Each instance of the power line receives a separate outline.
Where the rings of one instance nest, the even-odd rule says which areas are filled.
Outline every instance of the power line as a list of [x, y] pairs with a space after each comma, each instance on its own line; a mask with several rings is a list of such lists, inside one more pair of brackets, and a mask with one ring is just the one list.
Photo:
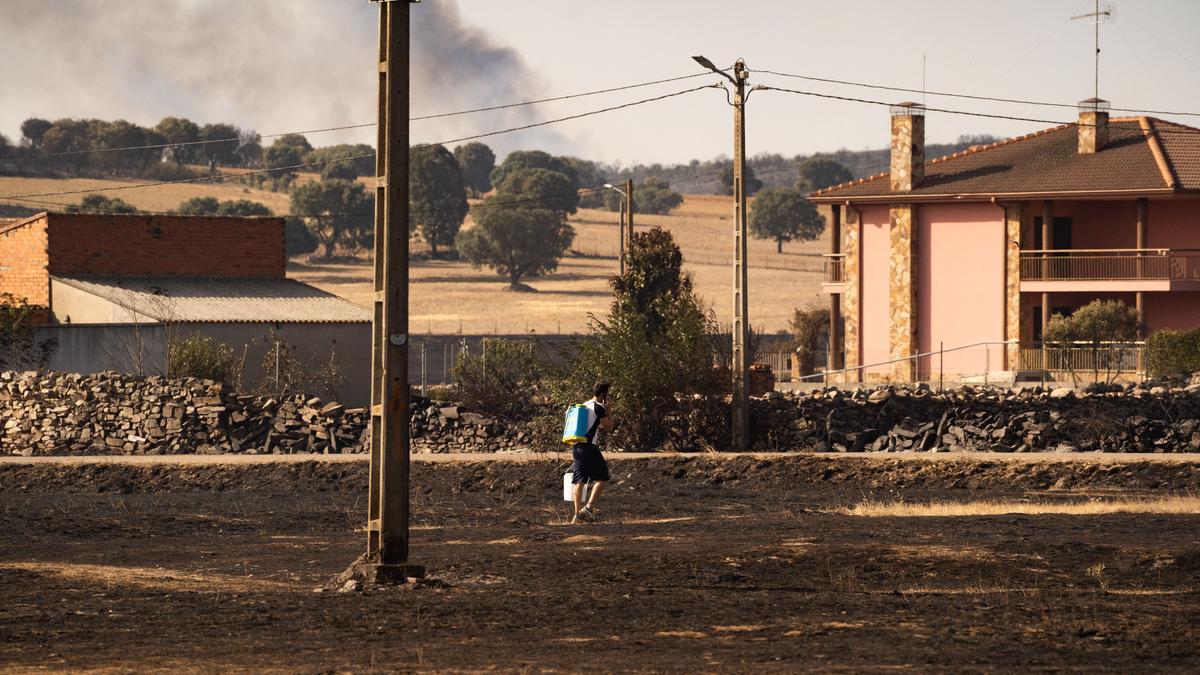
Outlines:
[[[311, 134], [373, 127], [377, 124], [373, 122], [315, 129], [202, 140], [128, 146], [57, 152], [32, 155], [14, 155], [0, 157], [0, 161], [30, 160], [82, 155], [203, 145], [219, 143], [252, 141], [267, 138], [276, 138], [291, 135]], [[709, 72], [619, 86], [610, 88], [488, 107], [411, 117], [409, 121], [417, 121], [442, 118], [521, 107], [610, 93], [700, 77], [709, 76]]]
[[228, 138], [141, 145], [58, 152], [33, 155], [15, 155], [4, 157], [0, 157], [0, 161], [42, 159], [58, 157], [154, 149], [160, 149], [220, 143], [233, 142], [253, 141], [264, 138], [273, 138], [291, 135], [309, 134], [362, 128], [375, 126], [375, 122], [367, 124], [357, 124], [298, 131], [267, 134], [257, 134]]
[[[922, 110], [929, 112], [937, 112], [985, 118], [1030, 122], [1063, 126], [1086, 127], [1095, 127], [1099, 125], [1075, 121], [1066, 122], [1056, 120], [987, 113], [921, 106]], [[763, 91], [776, 91], [795, 94], [837, 100], [886, 106], [893, 106], [897, 104], [891, 102], [784, 88], [765, 85], [760, 85], [755, 89]], [[1185, 126], [1181, 128], [1168, 128], [1154, 127], [1154, 134], [1195, 134], [1200, 133], [1200, 129]]]
[[[496, 200], [468, 206], [468, 211], [472, 211], [515, 206], [526, 204], [547, 202], [570, 197], [606, 191], [607, 187], [600, 187], [581, 188], [576, 191], [533, 197], [500, 201]], [[346, 217], [365, 217], [374, 215], [374, 211], [359, 212], [327, 213], [296, 213], [276, 214], [261, 217], [289, 218], [323, 218]], [[88, 209], [79, 212], [86, 215], [172, 216], [182, 216], [187, 215], [169, 211], [150, 211], [140, 210], [136, 213], [126, 213], [112, 210]], [[67, 209], [81, 205], [10, 197], [5, 197], [0, 199], [44, 206], [51, 206]], [[429, 209], [418, 211], [411, 211], [409, 215], [420, 216], [457, 210], [455, 206], [438, 209]]]
[[420, 144], [423, 145], [445, 145], [519, 131], [577, 119], [645, 104], [671, 98], [706, 89], [720, 89], [721, 85], [706, 85], [702, 86], [606, 108], [540, 122], [532, 123], [517, 127], [432, 143]]
[[689, 75], [658, 80], [580, 93], [533, 100], [474, 109], [412, 117], [409, 121], [418, 121], [500, 110], [571, 99], [621, 91], [706, 76], [710, 76], [710, 73], [698, 73]]
[[[258, 175], [314, 167], [336, 162], [347, 161], [376, 156], [372, 153], [266, 169], [248, 171], [235, 174], [222, 174], [148, 183], [104, 187], [86, 190], [76, 190], [1, 196], [0, 199], [17, 199], [71, 195], [145, 188], [163, 185], [217, 181], [251, 175]], [[705, 89], [720, 88], [718, 84], [702, 86], [565, 117], [454, 139], [420, 145], [443, 145], [530, 129], [582, 118], [659, 101]]]
[[[1078, 108], [1078, 104], [1073, 104], [966, 94], [951, 92], [931, 91], [836, 79], [766, 70], [757, 70], [761, 73], [796, 79], [881, 90], [949, 97], [973, 100], [1074, 109]], [[1200, 112], [1167, 111], [1124, 108], [1109, 108], [1114, 112], [1183, 116], [1200, 116]]]
[[287, 171], [318, 166], [340, 161], [346, 161], [376, 156], [372, 153], [316, 162], [306, 163], [244, 172], [233, 174], [220, 174], [165, 181], [127, 185], [101, 187], [92, 189], [0, 196], [0, 199], [7, 199], [14, 200], [39, 197], [48, 197], [125, 190], [178, 184], [216, 181], [252, 175], [259, 175], [282, 171]]

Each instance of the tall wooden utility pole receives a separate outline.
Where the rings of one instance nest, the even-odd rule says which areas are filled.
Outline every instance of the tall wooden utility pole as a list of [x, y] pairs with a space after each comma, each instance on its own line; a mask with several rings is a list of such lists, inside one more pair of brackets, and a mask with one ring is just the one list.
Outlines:
[[739, 451], [749, 450], [749, 363], [748, 354], [749, 332], [748, 316], [747, 223], [747, 201], [745, 189], [746, 162], [745, 143], [745, 104], [747, 96], [745, 84], [750, 75], [743, 60], [739, 59], [735, 64], [731, 75], [719, 69], [709, 60], [702, 56], [693, 56], [696, 62], [730, 81], [733, 85], [734, 131], [733, 185], [735, 216], [734, 288], [733, 292], [734, 316], [732, 331], [732, 397], [733, 401], [732, 434], [732, 449]]
[[409, 564], [409, 533], [410, 393], [408, 379], [408, 251], [409, 81], [409, 1], [382, 0], [379, 4], [378, 122], [376, 174], [375, 270], [372, 362], [371, 441], [367, 574], [369, 580], [388, 583], [404, 582], [410, 577], [423, 577], [423, 568]]
[[749, 385], [748, 376], [749, 366], [748, 353], [749, 331], [748, 317], [747, 222], [747, 201], [745, 189], [746, 164], [745, 141], [745, 83], [749, 74], [743, 61], [739, 59], [734, 66], [735, 93], [734, 98], [734, 178], [735, 226], [734, 296], [733, 355], [732, 380], [734, 409], [732, 442], [736, 451], [749, 451]]

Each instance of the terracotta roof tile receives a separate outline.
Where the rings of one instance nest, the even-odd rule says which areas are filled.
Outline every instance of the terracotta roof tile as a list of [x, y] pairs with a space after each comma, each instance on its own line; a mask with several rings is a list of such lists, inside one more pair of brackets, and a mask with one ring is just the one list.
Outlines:
[[[1090, 193], [1106, 191], [1157, 191], [1174, 188], [1172, 180], [1177, 180], [1179, 189], [1200, 189], [1200, 134], [1188, 127], [1150, 118], [1115, 118], [1110, 121], [1109, 142], [1097, 154], [1079, 154], [1077, 150], [1077, 131], [1075, 125], [1063, 125], [980, 146], [927, 162], [924, 181], [908, 195], [918, 197], [1060, 193]], [[813, 193], [812, 199], [819, 201], [891, 196], [885, 172]]]

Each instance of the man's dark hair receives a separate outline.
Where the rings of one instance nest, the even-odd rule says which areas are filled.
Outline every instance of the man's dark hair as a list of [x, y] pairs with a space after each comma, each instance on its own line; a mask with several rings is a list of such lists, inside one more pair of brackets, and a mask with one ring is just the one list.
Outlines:
[[609, 392], [610, 386], [609, 382], [599, 382], [594, 385], [593, 391], [594, 398], [607, 397]]

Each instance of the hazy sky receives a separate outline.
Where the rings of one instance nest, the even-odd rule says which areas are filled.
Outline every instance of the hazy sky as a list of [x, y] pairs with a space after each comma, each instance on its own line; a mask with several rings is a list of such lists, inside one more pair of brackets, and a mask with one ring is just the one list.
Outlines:
[[[1069, 103], [1092, 95], [1092, 24], [1068, 18], [1092, 10], [1092, 0], [847, 0], [840, 2], [797, 0], [428, 0], [414, 7], [412, 114], [418, 115], [616, 86], [696, 72], [690, 55], [699, 53], [724, 66], [744, 57], [752, 71], [766, 69], [920, 89], [924, 54], [928, 89]], [[15, 139], [20, 121], [29, 116], [125, 118], [148, 125], [167, 115], [184, 115], [201, 122], [227, 121], [268, 133], [374, 121], [375, 7], [363, 0], [4, 0], [0, 18], [0, 102], [0, 132]], [[1193, 0], [1126, 0], [1116, 4], [1116, 20], [1101, 27], [1100, 95], [1119, 107], [1200, 111], [1200, 3]], [[730, 111], [720, 91], [702, 91], [666, 101], [485, 141], [501, 152], [529, 146], [621, 163], [684, 161], [731, 153]], [[748, 151], [790, 154], [887, 145], [886, 108], [759, 91], [748, 105]], [[714, 81], [716, 76], [518, 110], [412, 123], [413, 141], [438, 141], [623, 103]], [[940, 143], [968, 133], [1015, 134], [1047, 125], [929, 113], [927, 140]], [[1072, 110], [930, 98], [928, 105], [1064, 121], [1075, 117]], [[906, 95], [760, 75], [752, 83], [899, 101]], [[374, 138], [369, 129], [359, 133], [313, 134], [314, 145]], [[1195, 125], [1199, 117], [1176, 117]]]

